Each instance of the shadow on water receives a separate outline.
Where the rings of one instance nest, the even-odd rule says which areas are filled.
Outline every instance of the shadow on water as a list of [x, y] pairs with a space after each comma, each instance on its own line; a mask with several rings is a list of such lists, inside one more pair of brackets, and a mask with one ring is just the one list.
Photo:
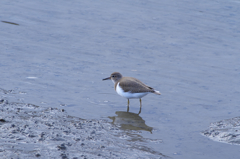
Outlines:
[[129, 108], [128, 106], [127, 111], [117, 111], [114, 113], [118, 116], [107, 117], [111, 119], [113, 124], [120, 125], [121, 127], [121, 129], [128, 130], [139, 130], [150, 131], [148, 132], [152, 133], [152, 127], [146, 125], [144, 120], [139, 115], [141, 112], [141, 106], [139, 112], [140, 113], [137, 113], [129, 112]]

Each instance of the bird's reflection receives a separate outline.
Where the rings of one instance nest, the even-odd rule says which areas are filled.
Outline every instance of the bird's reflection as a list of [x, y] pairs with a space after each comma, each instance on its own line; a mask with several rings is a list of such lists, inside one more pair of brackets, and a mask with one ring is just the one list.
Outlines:
[[129, 108], [128, 106], [127, 111], [116, 111], [115, 113], [117, 116], [108, 117], [113, 120], [112, 122], [113, 124], [120, 125], [122, 129], [127, 130], [127, 129], [134, 130], [143, 130], [148, 131], [152, 133], [152, 130], [153, 128], [146, 125], [144, 120], [139, 115], [141, 112], [141, 106], [138, 114], [136, 113], [129, 112]]

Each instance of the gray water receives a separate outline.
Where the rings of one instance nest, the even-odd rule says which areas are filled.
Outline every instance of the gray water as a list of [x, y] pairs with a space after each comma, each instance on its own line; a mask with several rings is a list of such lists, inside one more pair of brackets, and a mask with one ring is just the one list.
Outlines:
[[[1, 71], [0, 88], [12, 92], [0, 96], [10, 102], [29, 103], [45, 108], [51, 107], [65, 110], [69, 116], [90, 120], [106, 120], [110, 123], [114, 123], [125, 131], [129, 131], [129, 136], [133, 136], [132, 142], [137, 140], [150, 149], [172, 158], [187, 159], [216, 158], [220, 159], [231, 158], [239, 158], [239, 146], [216, 142], [200, 134], [212, 123], [239, 116], [240, 91], [240, 56], [239, 52], [240, 31], [239, 27], [240, 21], [240, 1], [236, 0], [202, 1], [193, 0], [179, 1], [175, 0], [167, 1], [79, 1], [50, 1], [44, 0], [40, 1], [16, 0], [16, 1], [0, 1], [0, 65]], [[125, 76], [132, 76], [161, 92], [161, 96], [150, 94], [142, 99], [143, 106], [139, 116], [139, 100], [130, 99], [130, 114], [127, 114], [127, 100], [119, 96], [114, 90], [112, 81], [101, 81], [117, 70]], [[125, 119], [129, 122], [136, 120], [135, 125], [123, 123]], [[155, 140], [163, 142], [151, 142]]]

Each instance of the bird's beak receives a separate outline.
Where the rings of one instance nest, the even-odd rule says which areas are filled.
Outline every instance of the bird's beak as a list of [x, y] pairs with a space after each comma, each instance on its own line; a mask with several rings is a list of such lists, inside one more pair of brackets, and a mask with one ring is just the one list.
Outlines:
[[108, 77], [104, 79], [101, 80], [110, 80], [111, 78], [112, 77]]

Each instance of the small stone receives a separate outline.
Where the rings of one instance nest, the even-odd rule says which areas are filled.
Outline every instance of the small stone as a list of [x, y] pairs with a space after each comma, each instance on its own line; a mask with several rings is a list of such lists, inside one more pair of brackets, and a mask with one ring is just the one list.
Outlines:
[[27, 136], [31, 138], [36, 137], [35, 135], [31, 134], [30, 134]]
[[38, 153], [34, 156], [38, 157], [42, 156]]
[[13, 125], [12, 123], [11, 128], [15, 127], [14, 123]]
[[66, 150], [68, 148], [64, 145], [66, 144], [62, 144], [59, 146], [57, 146], [58, 150]]
[[61, 154], [62, 159], [68, 159], [67, 155], [65, 154]]
[[0, 119], [0, 122], [6, 122], [6, 120], [4, 119]]

